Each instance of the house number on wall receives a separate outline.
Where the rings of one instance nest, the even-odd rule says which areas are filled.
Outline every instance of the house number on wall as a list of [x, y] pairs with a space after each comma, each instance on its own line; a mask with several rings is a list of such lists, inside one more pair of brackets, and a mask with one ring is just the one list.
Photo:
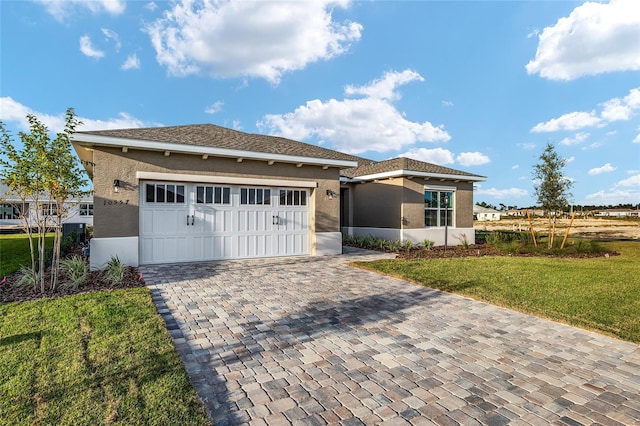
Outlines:
[[104, 205], [127, 205], [129, 204], [129, 200], [128, 199], [126, 200], [104, 200]]

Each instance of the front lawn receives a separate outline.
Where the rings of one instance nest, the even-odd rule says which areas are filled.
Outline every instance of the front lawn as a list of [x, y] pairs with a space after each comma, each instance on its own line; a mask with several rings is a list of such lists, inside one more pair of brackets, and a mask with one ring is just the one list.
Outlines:
[[[17, 234], [4, 234], [0, 235], [0, 279], [13, 273], [19, 270], [21, 266], [30, 265], [31, 259], [30, 254], [28, 237], [26, 233], [21, 233]], [[47, 248], [52, 247], [54, 237], [52, 233], [46, 237], [45, 243]], [[38, 244], [34, 237], [34, 245]]]
[[576, 326], [598, 331], [640, 344], [640, 275], [637, 270], [640, 263], [640, 243], [636, 242], [601, 243], [610, 250], [619, 252], [620, 256], [615, 256], [584, 259], [545, 257], [496, 256], [405, 260], [399, 259], [355, 263], [360, 267], [399, 277], [433, 288], [466, 296], [534, 315], [564, 322]]
[[157, 313], [146, 288], [136, 288], [83, 294], [52, 299], [43, 299], [29, 302], [0, 304], [0, 423], [15, 425], [48, 424], [87, 424], [204, 425], [209, 423], [185, 372], [162, 320]]

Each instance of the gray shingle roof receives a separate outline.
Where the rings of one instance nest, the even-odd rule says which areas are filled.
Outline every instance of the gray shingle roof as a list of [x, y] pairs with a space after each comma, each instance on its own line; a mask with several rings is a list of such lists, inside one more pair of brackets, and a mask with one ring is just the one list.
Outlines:
[[363, 163], [361, 161], [359, 167], [342, 170], [341, 175], [345, 177], [353, 178], [401, 170], [413, 172], [419, 172], [437, 175], [452, 175], [464, 177], [469, 177], [484, 178], [484, 176], [474, 174], [463, 171], [445, 167], [409, 158], [402, 157], [378, 162]]
[[82, 134], [103, 136], [117, 138], [181, 144], [194, 146], [248, 151], [275, 154], [327, 159], [338, 160], [356, 161], [358, 164], [370, 161], [359, 157], [281, 137], [247, 133], [211, 124], [200, 124], [196, 125], [187, 125], [149, 128], [139, 128], [78, 132], [73, 139], [82, 140]]

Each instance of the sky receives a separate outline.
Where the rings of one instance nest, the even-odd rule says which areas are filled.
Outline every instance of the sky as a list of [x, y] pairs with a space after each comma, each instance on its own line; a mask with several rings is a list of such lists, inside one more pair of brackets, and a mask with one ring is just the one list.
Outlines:
[[174, 1], [70, 0], [0, 1], [0, 119], [14, 135], [27, 129], [26, 114], [34, 114], [53, 131], [62, 130], [66, 108], [72, 107], [83, 124], [77, 131], [210, 123], [252, 133], [277, 135], [376, 160], [405, 156], [487, 177], [476, 185], [474, 201], [523, 207], [536, 205], [533, 169], [548, 142], [554, 145], [559, 155], [567, 161], [563, 174], [573, 182], [571, 203], [586, 205], [639, 204], [640, 200], [640, 5], [637, 0], [598, 2], [548, 1], [244, 1], [184, 0]]

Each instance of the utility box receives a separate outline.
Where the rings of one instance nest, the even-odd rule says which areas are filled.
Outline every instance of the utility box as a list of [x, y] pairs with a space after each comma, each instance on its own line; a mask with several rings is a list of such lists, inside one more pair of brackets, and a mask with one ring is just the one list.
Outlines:
[[74, 237], [74, 244], [84, 243], [86, 238], [86, 224], [82, 223], [66, 223], [62, 225], [62, 234], [63, 238], [70, 237]]

